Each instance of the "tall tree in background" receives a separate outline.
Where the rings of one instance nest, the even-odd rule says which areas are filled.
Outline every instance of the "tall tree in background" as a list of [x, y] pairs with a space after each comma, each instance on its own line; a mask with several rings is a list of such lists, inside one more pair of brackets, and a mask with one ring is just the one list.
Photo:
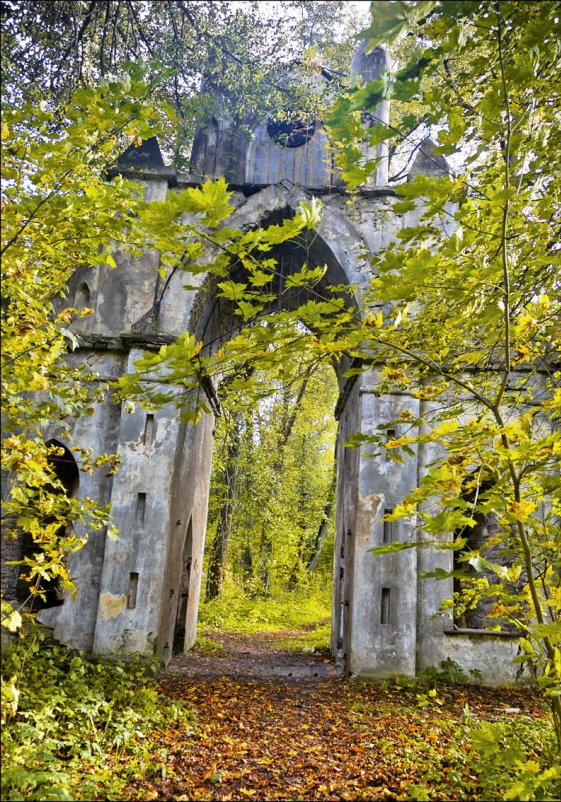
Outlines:
[[249, 593], [269, 594], [279, 590], [293, 589], [307, 580], [311, 556], [318, 562], [325, 536], [317, 543], [317, 534], [324, 520], [327, 503], [332, 495], [331, 475], [336, 424], [333, 413], [337, 392], [334, 374], [330, 365], [305, 365], [290, 384], [270, 372], [259, 372], [254, 380], [267, 395], [248, 405], [249, 392], [231, 394], [224, 399], [225, 417], [218, 421], [209, 517], [209, 551], [207, 577], [207, 600], [216, 597], [224, 580], [226, 566], [240, 587]]
[[220, 444], [225, 452], [218, 461], [218, 467], [215, 471], [214, 493], [218, 494], [218, 520], [210, 548], [205, 598], [209, 601], [218, 596], [224, 581], [230, 538], [239, 491], [241, 439], [244, 433], [251, 437], [251, 420], [242, 409], [234, 409]]

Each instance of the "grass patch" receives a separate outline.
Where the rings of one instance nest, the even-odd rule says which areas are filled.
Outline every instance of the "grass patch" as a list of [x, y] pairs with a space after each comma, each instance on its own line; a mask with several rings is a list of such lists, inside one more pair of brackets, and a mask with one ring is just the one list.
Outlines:
[[202, 632], [198, 632], [197, 636], [196, 645], [197, 650], [203, 654], [214, 655], [224, 651], [224, 646], [220, 643], [206, 635]]
[[[331, 615], [331, 589], [312, 589], [304, 591], [284, 592], [268, 598], [259, 597], [249, 598], [236, 588], [228, 588], [219, 597], [200, 606], [199, 620], [202, 630], [206, 628], [245, 633], [258, 632], [270, 632], [281, 629], [296, 630], [325, 624]], [[306, 636], [304, 636], [305, 645], [309, 644]]]

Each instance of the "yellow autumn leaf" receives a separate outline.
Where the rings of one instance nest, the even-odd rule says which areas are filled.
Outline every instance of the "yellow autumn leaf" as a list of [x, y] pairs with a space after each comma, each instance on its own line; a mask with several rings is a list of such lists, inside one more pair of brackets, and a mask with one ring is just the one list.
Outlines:
[[36, 372], [34, 372], [33, 377], [30, 381], [28, 385], [28, 391], [39, 391], [46, 390], [49, 385], [47, 378]]
[[510, 502], [507, 508], [507, 512], [511, 515], [517, 518], [527, 518], [537, 508], [537, 504], [535, 502], [528, 500], [521, 500], [520, 502], [514, 501]]
[[210, 779], [216, 774], [217, 770], [217, 764], [213, 764], [211, 768], [207, 770], [203, 777], [204, 782], [205, 781]]
[[372, 328], [381, 328], [383, 325], [383, 315], [381, 311], [376, 314], [370, 314], [365, 317], [364, 322], [364, 326]]
[[9, 616], [2, 621], [2, 626], [6, 627], [10, 632], [15, 632], [21, 627], [23, 622], [20, 613], [15, 609]]
[[3, 712], [2, 716], [4, 719], [4, 709], [6, 708], [9, 713], [13, 715], [17, 712], [20, 692], [16, 684], [17, 680], [17, 676], [12, 676], [9, 681], [2, 680], [2, 708]]

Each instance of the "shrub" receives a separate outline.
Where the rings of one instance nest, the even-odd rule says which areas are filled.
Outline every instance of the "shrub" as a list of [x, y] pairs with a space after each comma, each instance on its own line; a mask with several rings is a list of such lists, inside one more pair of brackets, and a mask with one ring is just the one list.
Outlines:
[[472, 747], [478, 755], [478, 768], [482, 797], [486, 799], [525, 800], [558, 800], [561, 796], [561, 770], [554, 729], [550, 721], [526, 719], [517, 715], [516, 719], [494, 722], [483, 720], [468, 728], [467, 734]]
[[43, 633], [34, 628], [26, 631], [7, 651], [2, 666], [2, 750], [3, 766], [1, 790], [3, 800], [93, 799], [103, 792], [105, 798], [115, 798], [132, 772], [143, 775], [161, 771], [166, 757], [150, 747], [150, 733], [173, 722], [191, 727], [192, 717], [184, 704], [167, 700], [158, 693], [153, 682], [155, 667], [154, 661], [110, 661], [97, 658], [89, 659], [76, 650], [46, 644]]

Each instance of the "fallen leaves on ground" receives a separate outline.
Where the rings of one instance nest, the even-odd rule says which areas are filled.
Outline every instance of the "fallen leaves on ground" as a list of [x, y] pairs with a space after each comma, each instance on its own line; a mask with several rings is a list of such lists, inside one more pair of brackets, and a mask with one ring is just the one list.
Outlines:
[[[471, 798], [477, 795], [477, 779], [460, 724], [466, 705], [474, 716], [487, 719], [515, 716], [545, 717], [546, 713], [537, 696], [525, 689], [480, 689], [463, 686], [418, 689], [396, 680], [385, 683], [359, 682], [340, 676], [311, 675], [308, 668], [291, 676], [274, 676], [275, 664], [284, 659], [270, 641], [268, 655], [271, 677], [251, 676], [251, 662], [267, 660], [267, 648], [262, 635], [257, 649], [248, 649], [249, 637], [228, 637], [224, 658], [215, 662], [224, 675], [200, 675], [171, 671], [160, 681], [161, 692], [172, 698], [187, 700], [197, 713], [198, 725], [196, 732], [185, 733], [172, 727], [156, 737], [157, 748], [166, 759], [164, 770], [150, 780], [139, 771], [131, 779], [127, 791], [129, 799], [196, 800], [338, 800], [426, 798], [424, 788], [436, 798], [446, 800]], [[228, 669], [240, 670], [239, 653], [247, 655], [250, 676], [231, 674]]]

